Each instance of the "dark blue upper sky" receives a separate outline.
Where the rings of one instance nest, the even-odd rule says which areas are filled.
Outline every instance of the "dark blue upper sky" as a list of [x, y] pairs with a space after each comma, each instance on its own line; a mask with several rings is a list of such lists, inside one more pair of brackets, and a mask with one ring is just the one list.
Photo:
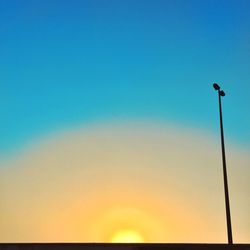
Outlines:
[[115, 0], [55, 1], [51, 0], [35, 1], [8, 0], [0, 2], [0, 89], [1, 93], [0, 104], [1, 119], [0, 128], [0, 152], [11, 151], [24, 146], [34, 139], [59, 130], [85, 124], [113, 120], [145, 120], [175, 123], [181, 126], [206, 129], [218, 134], [217, 98], [211, 84], [216, 81], [222, 85], [227, 95], [223, 101], [226, 137], [232, 141], [249, 146], [250, 140], [250, 0], [232, 0], [223, 1], [165, 0]]

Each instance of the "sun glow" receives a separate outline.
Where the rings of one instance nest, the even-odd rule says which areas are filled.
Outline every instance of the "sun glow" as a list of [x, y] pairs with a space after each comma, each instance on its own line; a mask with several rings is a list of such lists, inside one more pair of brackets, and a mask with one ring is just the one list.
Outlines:
[[123, 230], [114, 234], [111, 239], [111, 243], [143, 243], [144, 241], [143, 237], [137, 232], [133, 230]]

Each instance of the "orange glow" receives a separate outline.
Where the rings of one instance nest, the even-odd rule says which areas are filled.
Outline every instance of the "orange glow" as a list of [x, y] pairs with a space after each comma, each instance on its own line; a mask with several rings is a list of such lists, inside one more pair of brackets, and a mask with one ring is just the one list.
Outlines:
[[[1, 208], [0, 241], [5, 242], [143, 242], [151, 243], [156, 242], [224, 242], [225, 238], [224, 221], [224, 207], [221, 199], [224, 190], [220, 188], [220, 168], [209, 168], [210, 164], [215, 167], [218, 161], [214, 144], [207, 139], [196, 135], [190, 136], [183, 133], [177, 134], [171, 130], [166, 132], [153, 129], [135, 132], [113, 128], [89, 133], [73, 132], [47, 142], [21, 155], [14, 161], [4, 163], [0, 168], [1, 198], [4, 202]], [[249, 154], [245, 154], [235, 151], [231, 159], [232, 165], [241, 164], [242, 173], [247, 169]], [[242, 185], [238, 185], [242, 193], [247, 190], [248, 184], [247, 179], [236, 171], [231, 175], [243, 180]], [[248, 235], [241, 233], [237, 240], [248, 241]], [[107, 146], [103, 147], [107, 135], [110, 135]], [[211, 192], [215, 193], [220, 190], [212, 199], [208, 199]], [[196, 138], [191, 147], [189, 142]], [[206, 151], [199, 145], [205, 145]], [[202, 181], [200, 176], [206, 176]], [[242, 225], [245, 225], [242, 217]]]

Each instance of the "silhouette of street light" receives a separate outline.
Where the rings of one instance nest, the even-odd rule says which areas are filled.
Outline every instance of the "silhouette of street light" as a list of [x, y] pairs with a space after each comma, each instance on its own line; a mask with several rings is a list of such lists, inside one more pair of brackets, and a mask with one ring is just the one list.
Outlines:
[[214, 82], [213, 86], [216, 91], [218, 91], [219, 103], [220, 124], [221, 139], [222, 157], [223, 168], [224, 184], [225, 198], [226, 212], [227, 226], [228, 240], [228, 244], [233, 244], [232, 230], [231, 223], [230, 207], [229, 200], [228, 183], [227, 178], [226, 159], [225, 153], [224, 136], [223, 126], [222, 111], [221, 97], [225, 96], [225, 92], [222, 90], [221, 90], [219, 85], [215, 83]]

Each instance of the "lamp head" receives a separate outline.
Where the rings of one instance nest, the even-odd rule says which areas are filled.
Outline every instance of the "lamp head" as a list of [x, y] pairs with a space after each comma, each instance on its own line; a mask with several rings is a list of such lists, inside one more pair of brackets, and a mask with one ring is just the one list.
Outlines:
[[213, 86], [215, 90], [220, 90], [220, 86], [218, 84], [214, 83]]
[[220, 96], [225, 96], [225, 92], [222, 90], [219, 91]]

